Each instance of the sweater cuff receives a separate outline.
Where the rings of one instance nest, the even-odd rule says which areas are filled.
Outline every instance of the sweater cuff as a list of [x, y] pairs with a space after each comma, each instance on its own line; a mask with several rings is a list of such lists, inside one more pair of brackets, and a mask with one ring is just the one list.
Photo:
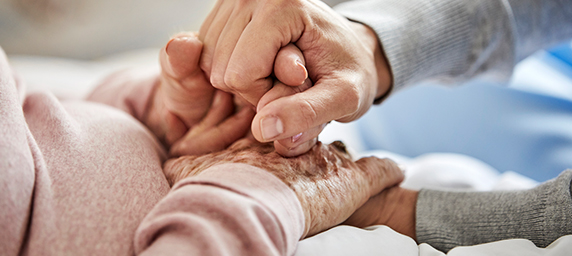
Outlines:
[[292, 189], [274, 175], [265, 170], [250, 165], [238, 163], [230, 163], [212, 166], [196, 176], [178, 182], [172, 189], [175, 190], [188, 185], [194, 184], [215, 186], [229, 190], [253, 199], [258, 202], [272, 212], [278, 221], [282, 228], [283, 236], [285, 239], [284, 243], [287, 251], [286, 255], [293, 255], [298, 242], [303, 236], [305, 225], [305, 220], [303, 210], [298, 198]]
[[506, 0], [510, 5], [514, 18], [516, 41], [516, 60], [520, 61], [540, 49], [550, 47], [568, 40], [572, 37], [572, 8], [569, 2], [563, 1], [556, 1], [520, 0]]
[[397, 90], [424, 79], [441, 77], [452, 78], [468, 78], [488, 70], [487, 74], [498, 79], [508, 79], [514, 65], [514, 44], [513, 35], [505, 31], [512, 31], [513, 24], [504, 4], [500, 1], [481, 0], [471, 1], [461, 1], [447, 0], [443, 1], [421, 0], [367, 0], [363, 1], [350, 1], [336, 6], [335, 10], [349, 19], [366, 24], [377, 33], [382, 48], [389, 63], [393, 78], [393, 91]]
[[419, 243], [427, 243], [440, 250], [446, 252], [456, 246], [466, 246], [507, 239], [516, 238], [529, 239], [539, 247], [545, 247], [563, 235], [572, 234], [572, 204], [570, 187], [572, 178], [572, 170], [568, 170], [555, 179], [546, 182], [533, 189], [518, 191], [462, 192], [427, 190], [421, 190], [418, 197], [416, 212], [416, 234]]

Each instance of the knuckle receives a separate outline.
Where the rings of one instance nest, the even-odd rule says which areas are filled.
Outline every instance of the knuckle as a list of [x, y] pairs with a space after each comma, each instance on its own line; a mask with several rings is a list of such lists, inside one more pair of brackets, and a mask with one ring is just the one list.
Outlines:
[[228, 71], [224, 74], [223, 82], [226, 86], [228, 88], [233, 91], [241, 92], [244, 91], [249, 83], [246, 82], [244, 77], [239, 74], [238, 72]]
[[385, 169], [386, 169], [393, 172], [399, 171], [400, 173], [400, 169], [397, 164], [392, 160], [388, 158], [384, 158], [379, 160], [383, 161]]
[[251, 0], [239, 0], [235, 2], [235, 8], [239, 8], [240, 9], [246, 7], [254, 1]]
[[385, 171], [387, 166], [383, 159], [380, 159], [374, 156], [368, 156], [370, 157], [365, 157], [358, 160], [361, 162], [361, 166], [362, 170], [371, 175], [380, 173]]
[[358, 112], [360, 105], [360, 95], [361, 95], [359, 91], [356, 87], [352, 86], [351, 86], [348, 91], [344, 93], [344, 102], [347, 102], [346, 107], [346, 112], [349, 113], [353, 114], [357, 112]]
[[223, 90], [227, 89], [227, 87], [225, 84], [223, 79], [217, 74], [212, 74], [210, 78], [210, 82], [212, 85], [214, 87], [218, 89]]
[[342, 113], [340, 113], [341, 118], [336, 120], [342, 122], [347, 122], [352, 121], [358, 118], [362, 113], [361, 109], [363, 104], [364, 99], [361, 98], [361, 94], [359, 89], [355, 86], [351, 85], [351, 83], [346, 83], [350, 86], [346, 86], [340, 93], [341, 97], [339, 98], [340, 102], [344, 102], [340, 105]]
[[369, 157], [364, 157], [359, 159], [357, 162], [362, 164], [363, 167], [368, 167], [371, 163], [373, 161], [378, 158], [371, 156], [367, 156]]
[[383, 164], [383, 168], [384, 174], [388, 177], [392, 177], [398, 179], [403, 179], [404, 175], [403, 171], [401, 169], [396, 162], [388, 158], [383, 158], [385, 159], [379, 159]]

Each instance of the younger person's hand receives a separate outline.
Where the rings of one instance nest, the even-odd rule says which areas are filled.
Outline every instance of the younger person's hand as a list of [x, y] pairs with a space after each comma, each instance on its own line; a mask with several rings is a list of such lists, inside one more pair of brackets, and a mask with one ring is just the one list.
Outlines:
[[[148, 114], [144, 119], [145, 123], [166, 146], [170, 148], [171, 155], [198, 155], [221, 150], [247, 134], [255, 111], [249, 106], [240, 107], [235, 104], [241, 100], [233, 99], [233, 95], [214, 89], [199, 66], [199, 61], [203, 45], [194, 33], [180, 33], [172, 38], [160, 52], [160, 58], [161, 72], [160, 79], [150, 104]], [[275, 89], [265, 97], [269, 101], [276, 91], [282, 93], [286, 91], [292, 94], [307, 89], [310, 85], [301, 52], [292, 44], [281, 49], [277, 58], [275, 73], [276, 77], [291, 86], [287, 86], [277, 81]], [[292, 144], [276, 142], [277, 147], [283, 149]], [[314, 145], [310, 144], [305, 150]]]
[[[389, 93], [391, 85], [391, 74], [375, 32], [370, 28], [360, 23], [352, 22], [337, 13], [320, 0], [269, 0], [263, 1], [219, 0], [201, 27], [201, 38], [205, 44], [201, 65], [215, 87], [241, 96], [251, 104], [257, 106], [257, 112], [252, 125], [252, 134], [260, 142], [281, 141], [284, 148], [281, 154], [288, 156], [298, 155], [310, 149], [324, 125], [330, 121], [350, 122], [365, 114], [376, 98], [381, 99]], [[289, 44], [295, 44], [301, 51], [305, 59], [308, 75], [315, 85], [301, 93], [280, 95], [275, 93], [272, 101], [262, 101], [266, 93], [273, 89], [273, 82], [271, 74], [275, 71], [280, 49]]]

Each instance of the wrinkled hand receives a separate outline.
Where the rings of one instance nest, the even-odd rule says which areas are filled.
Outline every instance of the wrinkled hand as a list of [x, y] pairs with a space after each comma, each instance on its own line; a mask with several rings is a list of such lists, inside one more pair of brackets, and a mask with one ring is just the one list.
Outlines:
[[[239, 100], [234, 100], [230, 94], [217, 90], [212, 86], [199, 66], [199, 61], [203, 46], [195, 33], [185, 32], [175, 35], [160, 52], [160, 59], [161, 71], [160, 80], [150, 104], [148, 114], [144, 119], [146, 124], [165, 145], [170, 148], [170, 155], [197, 155], [222, 150], [247, 134], [255, 111], [249, 107], [242, 107]], [[308, 80], [301, 52], [294, 45], [288, 45], [280, 50], [276, 65], [275, 73], [278, 78], [288, 82], [301, 84]], [[307, 81], [304, 86], [289, 87], [288, 91], [293, 94], [310, 86]], [[276, 90], [286, 87], [281, 83], [277, 82]], [[266, 98], [273, 97], [271, 92]]]
[[[375, 98], [387, 93], [391, 83], [389, 70], [374, 32], [364, 25], [348, 21], [319, 0], [219, 0], [201, 27], [200, 36], [205, 45], [201, 62], [201, 67], [207, 74], [215, 87], [241, 96], [253, 105], [257, 106], [257, 113], [252, 124], [252, 134], [260, 142], [279, 141], [283, 148], [279, 153], [288, 156], [298, 155], [310, 149], [326, 123], [332, 120], [347, 122], [355, 120], [367, 111]], [[272, 101], [262, 101], [266, 93], [273, 87], [271, 76], [276, 57], [281, 47], [293, 42], [302, 52], [305, 59], [309, 77], [314, 83], [313, 87], [301, 93], [280, 95], [275, 93]], [[289, 82], [279, 79], [287, 85], [296, 86], [300, 84]]]
[[206, 114], [210, 107], [215, 93], [215, 89], [206, 78], [199, 66], [199, 60], [203, 45], [198, 39], [197, 35], [193, 33], [180, 33], [172, 38], [160, 52], [160, 63], [161, 69], [160, 82], [155, 91], [145, 123], [165, 145], [170, 146], [183, 137], [189, 129], [200, 122]]
[[239, 111], [235, 111], [235, 103], [232, 95], [222, 91], [217, 90], [211, 107], [201, 122], [192, 127], [183, 137], [172, 145], [170, 152], [170, 156], [191, 155], [199, 155], [219, 151], [225, 149], [234, 142], [248, 134], [251, 122], [255, 112], [250, 107], [242, 107]]
[[307, 153], [295, 158], [285, 158], [276, 153], [270, 143], [262, 144], [251, 139], [241, 139], [224, 151], [201, 156], [185, 156], [167, 161], [164, 167], [165, 174], [171, 185], [184, 178], [195, 175], [212, 166], [224, 163], [244, 163], [264, 169], [274, 174], [292, 189], [296, 194], [304, 210], [306, 227], [305, 235], [312, 235], [340, 223], [346, 219], [372, 196], [386, 188], [394, 186], [403, 180], [403, 173], [392, 160], [374, 158], [376, 157], [363, 158], [357, 161], [352, 161], [341, 142], [335, 142], [329, 145], [318, 143]]

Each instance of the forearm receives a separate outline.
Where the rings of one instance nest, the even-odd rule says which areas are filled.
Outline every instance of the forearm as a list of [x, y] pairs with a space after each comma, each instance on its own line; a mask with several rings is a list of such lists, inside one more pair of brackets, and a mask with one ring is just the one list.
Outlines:
[[535, 50], [572, 36], [572, 19], [570, 14], [572, 5], [565, 5], [565, 0], [542, 1], [538, 0], [518, 1], [493, 1], [487, 0], [469, 1], [447, 0], [440, 1], [422, 0], [368, 0], [366, 1], [352, 1], [336, 6], [336, 10], [348, 18], [368, 25], [376, 31], [391, 70], [394, 90], [428, 78], [445, 77], [459, 79], [468, 78], [481, 74], [500, 79], [509, 77], [515, 63]]
[[456, 246], [465, 245], [471, 245], [513, 238], [522, 238], [530, 240], [540, 247], [544, 247], [563, 235], [572, 234], [572, 205], [570, 186], [572, 178], [572, 170], [568, 170], [560, 175], [557, 179], [549, 181], [531, 190], [519, 191], [469, 192], [452, 192], [429, 190], [421, 190], [417, 199], [416, 218], [416, 235], [419, 243], [428, 243], [438, 249], [446, 251]]
[[202, 255], [218, 255], [231, 253], [237, 255], [291, 255], [304, 230], [304, 216], [299, 202], [293, 191], [273, 175], [261, 169], [243, 164], [226, 164], [211, 167], [195, 177], [187, 178], [178, 182], [168, 196], [161, 201], [144, 220], [137, 231], [135, 239], [135, 248], [137, 253], [143, 255], [155, 255], [176, 254], [181, 252]]

